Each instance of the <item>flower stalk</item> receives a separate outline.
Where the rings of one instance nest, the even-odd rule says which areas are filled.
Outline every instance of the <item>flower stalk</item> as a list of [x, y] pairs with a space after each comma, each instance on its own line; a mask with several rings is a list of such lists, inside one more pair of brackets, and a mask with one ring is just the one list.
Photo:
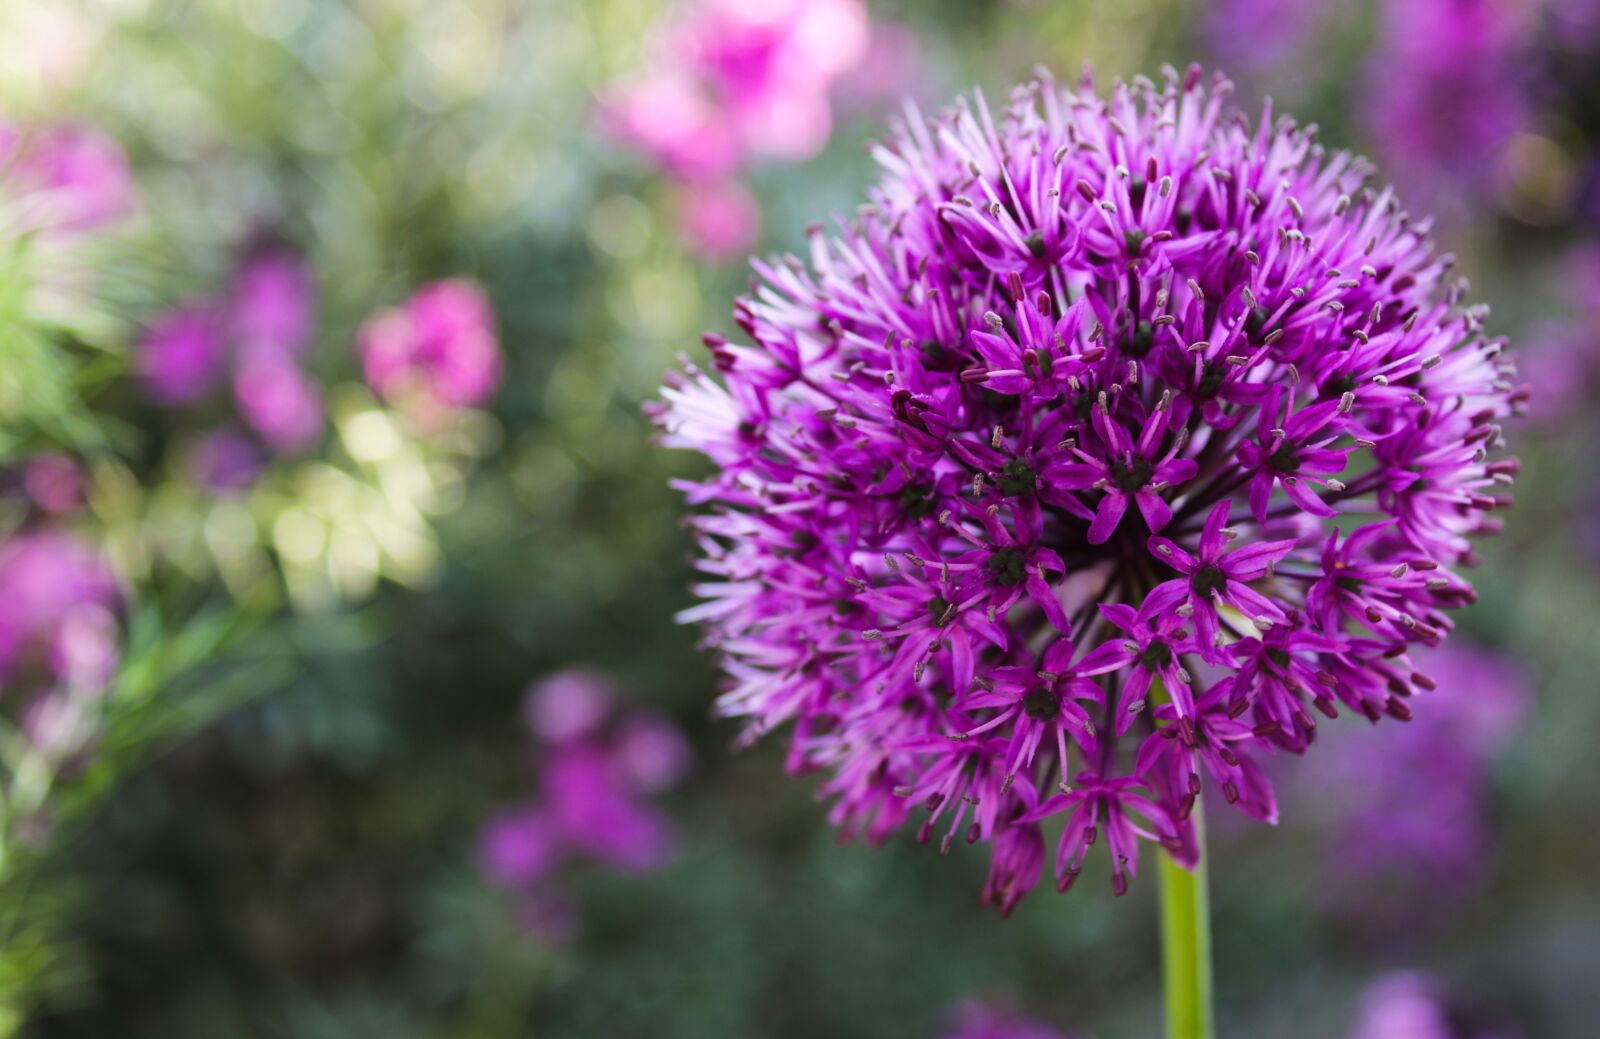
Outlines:
[[1212, 1039], [1215, 1035], [1210, 923], [1201, 805], [1197, 802], [1191, 816], [1201, 856], [1192, 869], [1186, 869], [1167, 855], [1159, 856], [1159, 885], [1164, 995], [1167, 1039]]

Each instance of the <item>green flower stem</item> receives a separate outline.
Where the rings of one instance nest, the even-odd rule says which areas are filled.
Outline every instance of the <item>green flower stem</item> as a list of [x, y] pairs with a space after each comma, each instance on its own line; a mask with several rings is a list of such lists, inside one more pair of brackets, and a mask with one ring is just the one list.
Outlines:
[[1197, 801], [1191, 817], [1202, 856], [1192, 872], [1176, 864], [1167, 854], [1159, 854], [1159, 883], [1167, 1039], [1215, 1039], [1211, 942], [1204, 845], [1204, 831], [1200, 805]]

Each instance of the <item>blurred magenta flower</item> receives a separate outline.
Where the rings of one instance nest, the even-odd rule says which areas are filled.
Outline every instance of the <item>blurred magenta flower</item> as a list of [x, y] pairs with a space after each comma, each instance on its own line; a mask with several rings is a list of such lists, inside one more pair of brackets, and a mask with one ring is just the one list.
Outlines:
[[695, 253], [708, 259], [722, 261], [746, 255], [758, 240], [760, 228], [760, 209], [745, 187], [737, 181], [687, 184], [677, 192], [677, 219], [681, 236]]
[[234, 396], [242, 419], [275, 451], [282, 453], [298, 453], [311, 447], [323, 428], [323, 409], [321, 391], [317, 384], [289, 359], [269, 356], [246, 358], [235, 371], [233, 382]]
[[701, 452], [716, 469], [704, 482], [684, 482], [700, 549], [700, 603], [679, 616], [703, 625], [729, 679], [718, 708], [748, 721], [747, 740], [791, 726], [789, 770], [823, 772], [835, 824], [878, 841], [909, 819], [920, 841], [988, 843], [994, 856], [983, 899], [1007, 913], [1040, 877], [1042, 825], [1060, 826], [1052, 870], [1058, 891], [1072, 885], [1091, 846], [1109, 853], [1113, 891], [1124, 893], [1148, 843], [1188, 866], [1198, 854], [1191, 814], [1207, 781], [1221, 800], [1266, 823], [1278, 818], [1265, 758], [1309, 751], [1327, 718], [1408, 721], [1434, 685], [1412, 656], [1447, 639], [1451, 612], [1472, 602], [1473, 537], [1495, 532], [1517, 462], [1502, 457], [1501, 422], [1521, 407], [1509, 363], [1419, 223], [1404, 216], [1391, 191], [1366, 188], [1370, 167], [1271, 111], [1249, 116], [1227, 106], [1231, 84], [1197, 68], [1115, 85], [1108, 98], [1040, 76], [996, 110], [974, 95], [930, 120], [912, 113], [875, 152], [883, 173], [857, 218], [834, 234], [815, 228], [806, 255], [753, 263], [757, 281], [732, 316], [749, 345], [706, 335], [714, 372], [671, 373], [653, 414], [665, 445]]
[[220, 377], [227, 360], [227, 345], [215, 308], [207, 303], [194, 303], [176, 308], [160, 315], [147, 326], [138, 344], [137, 367], [153, 399], [162, 404], [176, 405], [192, 403], [212, 391]]
[[358, 332], [358, 347], [367, 383], [383, 400], [413, 409], [424, 420], [437, 421], [456, 409], [479, 406], [493, 394], [501, 377], [503, 364], [488, 296], [476, 282], [461, 277], [428, 283], [399, 308], [382, 311], [369, 318]]
[[240, 351], [251, 356], [267, 353], [285, 356], [297, 356], [304, 350], [312, 327], [315, 290], [310, 271], [304, 259], [298, 252], [282, 245], [269, 245], [249, 251], [237, 271], [229, 296], [230, 331]]
[[1529, 43], [1534, 22], [1532, 5], [1518, 0], [1384, 0], [1380, 36], [1369, 62], [1362, 110], [1372, 138], [1392, 175], [1410, 190], [1436, 202], [1460, 193], [1471, 194], [1488, 187], [1503, 148], [1528, 117]]
[[1064, 1039], [1062, 1033], [1041, 1023], [1023, 1018], [1012, 1013], [979, 1002], [966, 1002], [956, 1009], [952, 1028], [945, 1033], [945, 1039]]
[[1474, 1023], [1470, 1015], [1461, 1013], [1448, 1006], [1443, 995], [1443, 985], [1436, 979], [1422, 973], [1402, 972], [1386, 976], [1373, 983], [1363, 996], [1356, 1023], [1348, 1039], [1517, 1039], [1522, 1033], [1518, 1030]]
[[[172, 407], [195, 403], [211, 394], [227, 375], [239, 417], [275, 453], [299, 453], [311, 447], [322, 431], [324, 420], [321, 386], [299, 365], [312, 329], [315, 287], [310, 271], [301, 255], [284, 245], [252, 246], [242, 253], [226, 296], [219, 300], [198, 298], [155, 317], [139, 339], [136, 366], [153, 400]], [[227, 462], [228, 480], [243, 478], [242, 455], [234, 445], [224, 445], [232, 456], [205, 459]]]
[[125, 152], [117, 141], [88, 125], [63, 123], [32, 127], [0, 126], [0, 190], [20, 200], [27, 210], [25, 225], [51, 232], [83, 232], [98, 229], [127, 218], [135, 211], [136, 199], [132, 177]]
[[689, 749], [678, 729], [648, 713], [618, 711], [609, 681], [597, 672], [576, 668], [554, 673], [531, 688], [523, 711], [536, 744], [538, 787], [534, 797], [494, 815], [479, 837], [479, 859], [489, 881], [517, 896], [530, 932], [543, 941], [561, 941], [576, 923], [576, 911], [551, 877], [560, 867], [576, 862], [591, 862], [619, 872], [644, 872], [660, 868], [670, 857], [673, 836], [666, 818], [645, 800], [677, 783], [689, 768]]
[[97, 729], [98, 707], [114, 675], [119, 655], [120, 623], [123, 595], [115, 574], [96, 548], [65, 531], [45, 530], [15, 535], [0, 548], [0, 699], [11, 704], [31, 745], [50, 759], [63, 760], [81, 751], [93, 741]]

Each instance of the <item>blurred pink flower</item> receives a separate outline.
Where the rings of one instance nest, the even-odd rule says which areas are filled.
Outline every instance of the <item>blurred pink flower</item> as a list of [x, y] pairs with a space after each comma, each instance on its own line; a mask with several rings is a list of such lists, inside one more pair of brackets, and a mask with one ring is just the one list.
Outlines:
[[308, 340], [312, 324], [315, 290], [310, 271], [304, 259], [297, 251], [281, 246], [268, 246], [248, 254], [238, 269], [230, 296], [231, 331], [241, 350], [253, 354], [267, 352], [293, 356], [301, 353]]
[[615, 747], [615, 756], [620, 775], [627, 784], [643, 792], [654, 793], [668, 789], [675, 785], [686, 775], [692, 760], [690, 748], [679, 730], [663, 719], [646, 715], [635, 715], [621, 723]]
[[420, 408], [426, 418], [481, 404], [494, 393], [502, 373], [502, 359], [488, 297], [478, 284], [468, 279], [456, 278], [426, 284], [399, 308], [379, 312], [368, 319], [358, 333], [358, 347], [368, 385], [384, 400]]
[[1369, 987], [1364, 995], [1355, 1027], [1348, 1039], [1516, 1039], [1520, 1032], [1494, 1027], [1482, 1027], [1461, 1020], [1447, 1008], [1439, 981], [1425, 974], [1402, 972], [1383, 977]]
[[744, 186], [736, 181], [686, 185], [678, 194], [677, 220], [682, 238], [695, 253], [705, 258], [718, 261], [742, 258], [755, 244], [759, 236], [761, 215], [759, 208]]
[[524, 704], [527, 719], [536, 736], [553, 743], [561, 743], [591, 735], [601, 726], [613, 707], [609, 681], [600, 673], [584, 668], [568, 668], [548, 676], [531, 687]]
[[87, 125], [62, 123], [28, 128], [0, 127], [0, 178], [7, 193], [24, 200], [29, 211], [28, 223], [46, 231], [81, 232], [101, 228], [130, 216], [135, 208], [135, 192], [126, 154], [116, 140]]
[[740, 145], [721, 109], [693, 80], [681, 74], [653, 73], [622, 88], [614, 88], [603, 98], [599, 111], [600, 125], [611, 134], [646, 155], [670, 175], [688, 182], [723, 179], [736, 170], [741, 162]]
[[97, 549], [73, 535], [59, 531], [43, 531], [16, 535], [0, 547], [0, 684], [10, 688], [16, 681], [44, 679], [45, 683], [77, 687], [99, 687], [109, 680], [116, 666], [116, 612], [121, 608], [122, 594], [114, 572]]
[[615, 760], [608, 748], [569, 745], [553, 749], [541, 773], [541, 794], [560, 837], [571, 848], [613, 868], [634, 872], [651, 871], [665, 864], [671, 849], [671, 839], [665, 817], [637, 799], [636, 792], [615, 767]]
[[835, 81], [865, 55], [870, 29], [865, 8], [855, 0], [696, 0], [658, 29], [649, 70], [633, 82], [614, 87], [603, 96], [600, 112], [603, 125], [675, 176], [685, 180], [723, 179], [750, 156], [769, 156], [796, 162], [816, 154], [827, 140], [832, 121], [829, 92]]
[[235, 372], [233, 381], [234, 395], [242, 418], [272, 449], [281, 453], [296, 453], [311, 447], [323, 427], [323, 408], [320, 388], [289, 359], [266, 356], [245, 359]]
[[[225, 300], [196, 299], [157, 316], [140, 338], [137, 367], [153, 399], [167, 406], [191, 404], [210, 393], [228, 372], [239, 416], [273, 452], [296, 453], [312, 447], [324, 426], [321, 387], [298, 364], [313, 327], [314, 281], [302, 256], [284, 245], [250, 248], [241, 257]], [[206, 447], [198, 462], [212, 473], [201, 481], [219, 489], [248, 485], [255, 477], [235, 433]]]
[[665, 721], [644, 713], [618, 713], [608, 680], [596, 672], [574, 667], [554, 674], [531, 687], [524, 710], [539, 753], [538, 786], [534, 796], [493, 816], [479, 834], [479, 860], [486, 879], [516, 896], [528, 931], [545, 942], [559, 941], [576, 926], [576, 910], [551, 876], [559, 867], [583, 861], [626, 872], [646, 872], [663, 866], [672, 852], [672, 832], [666, 817], [645, 800], [677, 782], [689, 767], [689, 750], [680, 733]]
[[528, 886], [543, 880], [560, 861], [562, 850], [557, 832], [538, 805], [513, 806], [497, 814], [484, 828], [480, 837], [480, 858], [486, 876], [497, 885], [510, 888]]
[[66, 454], [54, 453], [39, 456], [28, 462], [23, 471], [23, 487], [32, 502], [41, 510], [52, 515], [59, 515], [71, 512], [82, 503], [85, 483], [83, 472], [75, 460]]

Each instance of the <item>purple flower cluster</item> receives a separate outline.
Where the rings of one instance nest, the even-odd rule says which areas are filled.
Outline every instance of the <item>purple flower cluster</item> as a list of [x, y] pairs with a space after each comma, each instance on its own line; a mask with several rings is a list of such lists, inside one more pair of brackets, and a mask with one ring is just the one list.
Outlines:
[[860, 61], [868, 46], [869, 22], [860, 0], [771, 0], [756, 5], [742, 0], [695, 0], [658, 28], [649, 70], [637, 79], [616, 85], [601, 102], [601, 123], [614, 135], [650, 158], [678, 184], [680, 228], [691, 247], [711, 258], [727, 258], [748, 249], [759, 231], [759, 213], [736, 174], [750, 159], [769, 156], [795, 162], [815, 155], [827, 141], [832, 122], [830, 91], [837, 80]]
[[63, 759], [81, 750], [93, 737], [97, 708], [117, 667], [122, 594], [117, 578], [97, 549], [67, 533], [51, 529], [17, 534], [0, 546], [0, 689], [6, 702], [16, 711], [31, 743], [51, 758]]
[[576, 922], [572, 906], [552, 876], [565, 863], [585, 859], [625, 873], [660, 869], [672, 851], [669, 823], [644, 800], [678, 783], [690, 765], [689, 750], [680, 733], [663, 719], [641, 713], [621, 714], [615, 709], [609, 683], [601, 676], [580, 669], [556, 673], [531, 689], [528, 699], [528, 723], [539, 749], [539, 785], [533, 798], [503, 810], [486, 825], [480, 837], [480, 857], [485, 874], [496, 885], [517, 895], [524, 926], [542, 941], [558, 942], [570, 934]]
[[366, 380], [373, 391], [386, 400], [406, 406], [418, 419], [431, 426], [458, 409], [480, 405], [493, 394], [502, 373], [502, 358], [494, 327], [494, 316], [485, 292], [474, 282], [466, 279], [451, 279], [426, 284], [399, 308], [382, 311], [369, 318], [358, 332], [358, 346]]
[[1116, 86], [1109, 99], [1039, 78], [994, 111], [979, 96], [929, 121], [913, 111], [876, 155], [886, 172], [853, 223], [812, 233], [808, 263], [792, 256], [755, 264], [760, 282], [734, 313], [751, 346], [707, 336], [716, 375], [688, 367], [651, 409], [667, 445], [703, 452], [717, 471], [683, 487], [696, 510], [703, 603], [683, 613], [724, 656], [723, 713], [749, 719], [748, 739], [791, 724], [790, 771], [824, 771], [835, 824], [876, 841], [911, 819], [921, 840], [988, 842], [994, 855], [982, 898], [1007, 913], [1038, 882], [1047, 853], [1044, 822], [1059, 828], [1052, 871], [1064, 891], [1096, 843], [1109, 852], [1114, 890], [1124, 891], [1146, 840], [1188, 863], [1197, 855], [1190, 814], [1207, 778], [1224, 800], [1264, 822], [1278, 815], [1261, 756], [1309, 749], [1322, 718], [1409, 719], [1414, 692], [1437, 684], [1412, 666], [1410, 648], [1440, 644], [1452, 626], [1447, 612], [1472, 601], [1470, 536], [1493, 531], [1517, 462], [1499, 458], [1501, 420], [1520, 402], [1510, 367], [1427, 236], [1388, 190], [1366, 187], [1367, 163], [1317, 146], [1313, 129], [1227, 108], [1228, 83], [1196, 69]]
[[[225, 297], [196, 299], [164, 313], [149, 324], [139, 344], [138, 368], [153, 399], [166, 406], [189, 405], [209, 396], [224, 379], [231, 383], [233, 402], [241, 419], [269, 449], [281, 453], [299, 453], [310, 447], [324, 427], [321, 389], [300, 365], [311, 335], [315, 291], [311, 275], [301, 255], [283, 246], [270, 245], [245, 251]], [[224, 426], [223, 436], [234, 446], [244, 442], [240, 434]]]

